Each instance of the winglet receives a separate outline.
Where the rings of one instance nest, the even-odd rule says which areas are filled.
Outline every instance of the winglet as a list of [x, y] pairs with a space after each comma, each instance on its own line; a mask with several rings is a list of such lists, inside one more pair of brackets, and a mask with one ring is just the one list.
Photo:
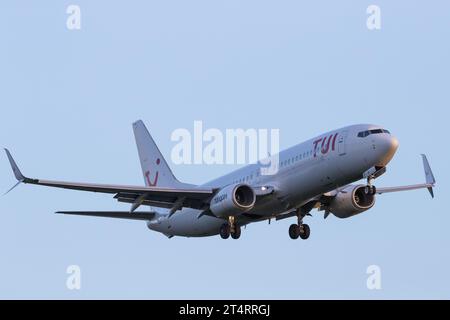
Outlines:
[[428, 189], [433, 199], [434, 197], [433, 186], [435, 185], [436, 181], [428, 161], [426, 155], [422, 154], [423, 163], [426, 180], [426, 183], [430, 185], [430, 187], [428, 187]]
[[5, 148], [6, 153], [11, 166], [15, 176], [18, 181], [16, 184], [5, 193], [3, 194], [5, 195], [12, 191], [15, 188], [21, 183], [25, 181], [26, 179], [21, 172], [10, 153], [8, 149]]
[[26, 178], [21, 172], [14, 160], [10, 153], [8, 149], [4, 148], [6, 149], [4, 149], [6, 153], [12, 169], [14, 174], [16, 178], [19, 182], [23, 182]]

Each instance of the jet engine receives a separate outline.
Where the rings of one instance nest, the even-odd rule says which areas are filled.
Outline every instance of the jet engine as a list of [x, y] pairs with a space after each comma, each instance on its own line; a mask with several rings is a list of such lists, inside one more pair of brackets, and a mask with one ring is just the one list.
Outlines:
[[256, 200], [256, 195], [254, 191], [250, 186], [243, 184], [238, 184], [236, 185], [230, 185], [225, 187], [218, 192], [212, 199], [210, 205], [210, 209], [213, 214], [218, 217], [222, 217], [235, 216], [246, 212], [250, 210], [254, 207]]
[[375, 194], [367, 192], [368, 188], [364, 185], [351, 185], [339, 191], [337, 195], [333, 198], [328, 207], [329, 211], [339, 218], [348, 218], [361, 213], [373, 207], [375, 203]]

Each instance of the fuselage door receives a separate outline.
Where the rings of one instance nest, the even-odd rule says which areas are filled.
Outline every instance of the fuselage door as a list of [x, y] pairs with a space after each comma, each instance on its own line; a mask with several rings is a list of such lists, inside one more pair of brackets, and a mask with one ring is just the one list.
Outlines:
[[339, 135], [338, 146], [338, 150], [339, 156], [343, 156], [346, 155], [346, 142], [348, 134], [348, 131], [342, 131]]

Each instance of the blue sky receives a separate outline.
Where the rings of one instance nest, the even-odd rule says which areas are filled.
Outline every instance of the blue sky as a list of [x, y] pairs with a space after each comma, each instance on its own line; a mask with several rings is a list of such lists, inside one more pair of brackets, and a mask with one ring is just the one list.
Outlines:
[[[419, 153], [427, 153], [438, 183], [433, 201], [425, 190], [380, 196], [374, 209], [348, 220], [326, 219], [317, 213], [307, 220], [313, 231], [308, 241], [290, 241], [287, 232], [290, 221], [249, 225], [239, 241], [223, 241], [218, 237], [201, 239], [171, 238], [149, 231], [143, 222], [53, 215], [55, 210], [128, 210], [105, 195], [22, 186], [0, 199], [0, 298], [184, 298], [188, 299], [239, 298], [303, 299], [314, 298], [450, 298], [449, 213], [447, 209], [448, 152], [447, 143], [450, 62], [450, 4], [444, 1], [323, 1], [307, 2], [293, 1], [51, 1], [41, 2], [9, 0], [0, 2], [0, 145], [10, 148], [23, 172], [32, 177], [77, 181], [131, 184], [143, 184], [130, 123], [143, 118], [168, 161], [173, 144], [169, 135], [177, 128], [192, 129], [194, 120], [202, 120], [206, 128], [280, 128], [281, 148], [289, 147], [322, 132], [353, 123], [377, 123], [391, 130], [400, 139], [400, 147], [386, 174], [376, 184], [384, 186], [423, 182], [424, 178]], [[232, 170], [234, 166], [171, 165], [176, 176], [183, 181], [200, 184]], [[66, 289], [66, 267], [79, 264], [82, 272], [82, 288], [78, 292]], [[81, 30], [71, 31], [66, 28], [66, 9], [71, 3], [81, 6]], [[382, 273], [382, 291], [367, 290], [367, 266], [379, 265]], [[366, 8], [373, 3], [381, 7], [381, 30], [368, 31]], [[7, 190], [15, 181], [5, 156], [0, 167], [0, 190]]]

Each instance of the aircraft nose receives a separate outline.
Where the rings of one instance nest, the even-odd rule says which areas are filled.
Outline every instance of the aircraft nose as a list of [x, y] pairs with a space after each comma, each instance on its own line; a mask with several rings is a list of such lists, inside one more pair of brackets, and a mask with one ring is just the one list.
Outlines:
[[393, 136], [389, 135], [390, 136], [385, 136], [381, 138], [378, 145], [379, 145], [380, 156], [379, 163], [378, 165], [382, 166], [386, 166], [391, 160], [395, 154], [399, 146], [399, 142], [397, 138]]
[[399, 146], [399, 142], [397, 138], [393, 136], [391, 136], [390, 139], [388, 149], [389, 147], [389, 152], [393, 153], [394, 154], [397, 150]]

